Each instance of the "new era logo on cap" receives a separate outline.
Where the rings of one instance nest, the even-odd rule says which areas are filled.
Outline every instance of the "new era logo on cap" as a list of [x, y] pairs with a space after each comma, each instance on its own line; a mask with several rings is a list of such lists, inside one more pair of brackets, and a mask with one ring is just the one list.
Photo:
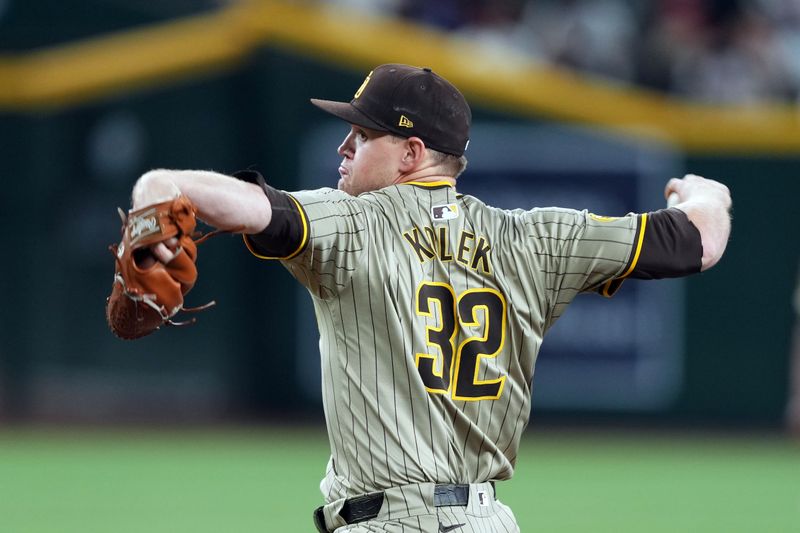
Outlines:
[[446, 153], [459, 156], [463, 155], [468, 143], [471, 120], [471, 111], [465, 99], [458, 89], [449, 82], [429, 69], [399, 64], [386, 64], [375, 68], [364, 80], [349, 103], [315, 99], [311, 100], [313, 104], [347, 122], [367, 128], [390, 132], [403, 137], [419, 137], [429, 148]]

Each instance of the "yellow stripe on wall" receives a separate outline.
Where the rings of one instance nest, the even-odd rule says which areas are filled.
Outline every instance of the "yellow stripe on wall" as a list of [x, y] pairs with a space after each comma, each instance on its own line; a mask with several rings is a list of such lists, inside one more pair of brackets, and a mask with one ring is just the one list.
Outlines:
[[66, 106], [216, 70], [236, 68], [249, 52], [261, 46], [278, 46], [364, 73], [380, 63], [399, 62], [431, 67], [458, 85], [473, 104], [511, 113], [596, 125], [624, 135], [672, 142], [691, 152], [800, 154], [800, 109], [789, 105], [763, 105], [743, 107], [701, 105], [620, 84], [615, 84], [542, 64], [508, 51], [500, 57], [464, 40], [433, 29], [393, 19], [374, 18], [341, 9], [268, 0], [252, 0], [234, 4], [215, 13], [17, 55], [0, 56], [0, 109], [21, 111]]
[[111, 94], [148, 86], [156, 86], [173, 79], [194, 75], [198, 72], [221, 66], [232, 67], [255, 44], [244, 39], [232, 22], [231, 12], [224, 11], [217, 14], [195, 17], [90, 39], [18, 55], [0, 57], [0, 107], [25, 110], [31, 109], [61, 107], [89, 101]]

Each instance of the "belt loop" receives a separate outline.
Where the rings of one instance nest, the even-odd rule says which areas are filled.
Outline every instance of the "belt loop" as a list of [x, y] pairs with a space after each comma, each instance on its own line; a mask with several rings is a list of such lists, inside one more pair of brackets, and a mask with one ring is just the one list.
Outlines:
[[314, 525], [319, 533], [331, 533], [328, 529], [325, 522], [324, 511], [323, 512], [324, 507], [320, 506], [314, 511], [313, 516]]

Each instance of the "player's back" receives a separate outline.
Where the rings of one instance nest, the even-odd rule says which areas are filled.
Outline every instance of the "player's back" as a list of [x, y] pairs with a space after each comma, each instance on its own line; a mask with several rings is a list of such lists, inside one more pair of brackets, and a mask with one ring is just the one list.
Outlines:
[[510, 478], [521, 432], [528, 420], [532, 364], [537, 347], [521, 329], [517, 321], [536, 322], [527, 308], [509, 324], [509, 296], [516, 296], [517, 265], [502, 258], [511, 216], [458, 193], [449, 185], [411, 185], [391, 187], [353, 199], [352, 219], [363, 237], [340, 246], [361, 249], [359, 259], [352, 262], [350, 279], [342, 282], [335, 298], [314, 298], [322, 338], [323, 388], [333, 456], [327, 482], [329, 491], [336, 498], [416, 482], [470, 482]]
[[[308, 250], [286, 265], [312, 293], [321, 337], [323, 394], [332, 454], [323, 490], [332, 499], [418, 482], [465, 483], [511, 478], [521, 434], [529, 418], [533, 366], [544, 332], [574, 295], [597, 282], [587, 273], [601, 270], [590, 264], [571, 269], [574, 261], [600, 262], [616, 239], [576, 239], [591, 221], [586, 213], [561, 209], [507, 211], [489, 207], [473, 197], [461, 195], [445, 183], [415, 183], [392, 186], [354, 198], [334, 189], [296, 193], [307, 214], [310, 233]], [[624, 266], [625, 259], [613, 259], [597, 279], [608, 279]], [[597, 231], [632, 231], [628, 222]], [[620, 244], [619, 256], [629, 253], [629, 244]]]

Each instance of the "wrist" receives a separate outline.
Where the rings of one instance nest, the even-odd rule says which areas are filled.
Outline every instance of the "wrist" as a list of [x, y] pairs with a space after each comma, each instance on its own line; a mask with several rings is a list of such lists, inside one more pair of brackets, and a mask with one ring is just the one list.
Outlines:
[[136, 183], [133, 189], [132, 196], [132, 209], [135, 210], [146, 206], [164, 202], [180, 196], [181, 192], [179, 188], [169, 176], [169, 171], [163, 170], [151, 170], [142, 175]]

